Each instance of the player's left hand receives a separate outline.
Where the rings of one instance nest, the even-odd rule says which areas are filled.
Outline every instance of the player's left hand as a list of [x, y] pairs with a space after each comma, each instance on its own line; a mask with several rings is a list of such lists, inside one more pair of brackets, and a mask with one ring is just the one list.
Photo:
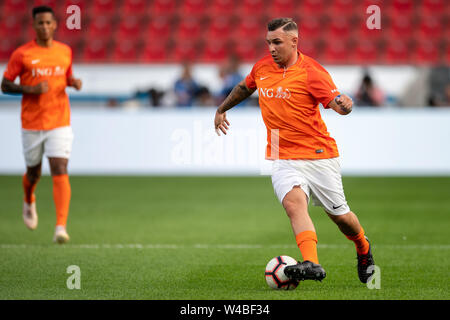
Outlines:
[[353, 101], [350, 97], [344, 94], [340, 94], [342, 95], [337, 96], [334, 100], [339, 107], [343, 112], [345, 114], [347, 114], [351, 112], [352, 111]]
[[228, 120], [226, 118], [226, 112], [220, 113], [217, 111], [216, 110], [215, 121], [214, 119], [215, 128], [217, 135], [220, 136], [220, 131], [222, 131], [222, 133], [226, 135], [227, 133], [228, 127], [230, 124]]
[[82, 81], [80, 79], [72, 78], [71, 81], [70, 86], [74, 87], [77, 91], [81, 90], [82, 86]]

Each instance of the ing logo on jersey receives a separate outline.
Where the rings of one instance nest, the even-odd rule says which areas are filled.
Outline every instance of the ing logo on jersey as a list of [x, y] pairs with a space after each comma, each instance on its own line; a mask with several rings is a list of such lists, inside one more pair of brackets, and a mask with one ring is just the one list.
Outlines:
[[278, 87], [276, 90], [272, 88], [259, 88], [259, 95], [260, 95], [267, 98], [271, 98], [284, 99], [289, 100], [291, 97], [291, 93], [288, 88]]
[[40, 68], [33, 68], [32, 71], [32, 76], [34, 77], [47, 76], [61, 76], [65, 74], [65, 70], [63, 67], [57, 66], [56, 67]]

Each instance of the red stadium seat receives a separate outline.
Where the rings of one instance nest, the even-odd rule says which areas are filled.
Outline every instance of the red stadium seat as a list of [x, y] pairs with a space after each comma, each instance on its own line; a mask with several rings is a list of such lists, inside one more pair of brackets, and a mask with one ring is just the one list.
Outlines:
[[268, 14], [269, 14], [271, 18], [278, 17], [291, 17], [295, 14], [296, 10], [296, 5], [294, 0], [274, 0], [270, 2], [270, 5], [268, 9]]
[[147, 63], [162, 63], [167, 61], [168, 57], [168, 47], [166, 42], [160, 41], [147, 41], [141, 51], [141, 54], [139, 58], [139, 61]]
[[36, 38], [36, 33], [31, 24], [27, 24], [24, 29], [23, 32], [22, 43], [25, 43], [30, 41]]
[[300, 6], [297, 6], [297, 13], [302, 17], [312, 17], [317, 16], [321, 14], [326, 11], [327, 8], [326, 3], [324, 0], [303, 0]]
[[0, 38], [10, 37], [13, 35], [19, 35], [22, 33], [23, 23], [22, 19], [18, 18], [17, 16], [11, 15], [12, 16], [7, 16], [3, 19], [0, 20]]
[[110, 18], [107, 16], [98, 16], [94, 18], [96, 19], [92, 19], [88, 27], [88, 38], [100, 38], [107, 39], [111, 37], [113, 33], [113, 27]]
[[122, 40], [131, 40], [136, 39], [141, 36], [141, 32], [142, 32], [140, 20], [139, 16], [133, 16], [129, 15], [131, 16], [123, 16], [123, 18], [119, 23], [117, 31], [117, 36]]
[[257, 18], [249, 17], [247, 18], [243, 18], [237, 25], [233, 33], [236, 40], [240, 39], [243, 40], [248, 39], [252, 40], [257, 39], [264, 39], [266, 31], [265, 25], [260, 22]]
[[393, 14], [396, 16], [403, 16], [407, 15], [410, 16], [414, 11], [414, 2], [410, 0], [390, 0], [392, 1], [391, 6], [391, 14]]
[[350, 51], [350, 61], [355, 64], [362, 65], [370, 65], [378, 63], [380, 49], [379, 49], [375, 42], [367, 40], [358, 41], [354, 50]]
[[426, 17], [420, 21], [418, 28], [418, 36], [422, 39], [424, 40], [429, 39], [437, 39], [443, 37], [444, 33], [444, 30], [443, 30], [441, 21], [440, 21], [434, 17]]
[[[56, 12], [60, 11], [59, 10], [59, 4], [57, 0], [33, 0], [32, 5], [32, 7], [41, 6], [45, 5], [46, 6], [50, 7]], [[62, 13], [65, 13], [65, 9], [64, 11], [65, 8], [62, 9], [64, 10]], [[62, 12], [59, 12], [60, 13]]]
[[137, 60], [137, 54], [138, 52], [137, 47], [137, 43], [133, 41], [129, 40], [125, 40], [127, 41], [118, 41], [116, 42], [113, 50], [112, 57], [111, 57], [113, 62], [122, 63], [135, 63]]
[[422, 0], [422, 9], [428, 11], [437, 13], [439, 11], [443, 11], [445, 7], [445, 0]]
[[209, 9], [209, 15], [215, 19], [215, 17], [228, 17], [232, 15], [235, 11], [236, 7], [235, 2], [235, 0], [214, 0], [210, 6]]
[[172, 0], [154, 0], [151, 5], [150, 8], [150, 14], [152, 17], [163, 16], [172, 16], [176, 13], [177, 7], [176, 2]]
[[440, 58], [439, 55], [439, 49], [437, 45], [432, 41], [422, 41], [417, 43], [413, 55], [413, 63], [420, 65], [433, 65], [438, 64]]
[[423, 0], [421, 4], [421, 6], [418, 11], [422, 17], [443, 17], [446, 15], [450, 15], [450, 7], [447, 0]]
[[180, 21], [178, 26], [175, 32], [176, 38], [182, 40], [194, 39], [198, 39], [200, 37], [201, 33], [203, 30], [202, 26], [199, 20], [195, 18], [191, 17], [186, 18]]
[[0, 38], [0, 61], [6, 62], [9, 60], [12, 53], [17, 47], [18, 45], [16, 41], [11, 39], [4, 38]]
[[198, 49], [198, 45], [193, 41], [177, 41], [174, 48], [171, 53], [170, 60], [177, 62], [194, 62], [198, 60], [198, 56], [199, 54]]
[[413, 36], [414, 28], [411, 19], [408, 17], [397, 17], [396, 19], [392, 19], [391, 22], [390, 26], [388, 30], [390, 40], [391, 39], [407, 39]]
[[320, 45], [319, 41], [310, 40], [308, 41], [300, 41], [299, 46], [299, 50], [304, 54], [314, 59], [318, 59], [319, 57]]
[[234, 52], [242, 62], [256, 62], [257, 58], [258, 57], [262, 57], [263, 50], [260, 49], [260, 46], [258, 46], [254, 43], [245, 41], [239, 41], [233, 46]]
[[265, 4], [264, 0], [243, 0], [241, 1], [239, 9], [236, 13], [242, 18], [251, 17], [261, 17], [265, 12]]
[[330, 4], [329, 11], [329, 15], [331, 20], [335, 17], [343, 17], [348, 18], [352, 15], [354, 11], [356, 11], [355, 1], [351, 0], [335, 0]]
[[220, 40], [209, 40], [205, 45], [203, 49], [203, 53], [201, 57], [201, 61], [203, 62], [212, 63], [217, 63], [221, 62], [225, 60], [229, 54], [229, 48], [224, 41]]
[[344, 64], [349, 63], [349, 53], [352, 49], [348, 46], [350, 45], [344, 41], [340, 40], [334, 40], [332, 41], [328, 41], [325, 45], [323, 50], [324, 52], [322, 59], [324, 64]]
[[445, 64], [450, 65], [450, 44], [448, 43], [445, 51], [444, 62]]
[[102, 39], [94, 39], [88, 42], [87, 42], [85, 46], [83, 51], [82, 56], [83, 61], [88, 63], [91, 62], [104, 62], [108, 60], [109, 54], [109, 47], [107, 41]]
[[344, 17], [338, 16], [332, 19], [331, 18], [326, 31], [326, 38], [330, 37], [330, 39], [345, 39], [349, 37], [351, 33], [352, 29], [352, 27], [349, 20]]
[[298, 24], [300, 41], [312, 40], [316, 40], [322, 33], [322, 26], [319, 20], [315, 18], [309, 17], [304, 17], [306, 18], [302, 18]]
[[2, 12], [5, 16], [12, 15], [27, 15], [31, 16], [31, 9], [28, 5], [28, 1], [26, 0], [6, 0], [1, 2], [3, 2], [3, 7], [1, 8]]
[[147, 26], [146, 32], [144, 32], [144, 38], [149, 39], [168, 39], [171, 34], [172, 30], [172, 25], [171, 27], [170, 21], [167, 17], [161, 16], [163, 17], [157, 17], [151, 18], [149, 23]]
[[148, 1], [146, 0], [124, 0], [122, 4], [121, 13], [121, 14], [139, 16], [137, 15], [145, 14], [146, 8], [147, 10]]
[[95, 17], [100, 16], [112, 16], [116, 14], [116, 11], [115, 0], [94, 0], [91, 2], [93, 2], [91, 6], [91, 16], [95, 18]]
[[384, 63], [391, 64], [406, 64], [410, 63], [410, 49], [406, 42], [399, 40], [393, 40], [388, 42], [384, 51], [382, 59]]
[[231, 20], [229, 16], [218, 16], [218, 17], [211, 20], [209, 25], [204, 29], [206, 29], [206, 33], [207, 39], [215, 39], [223, 37], [227, 37], [232, 31], [232, 25]]
[[180, 16], [185, 17], [191, 16], [200, 17], [204, 15], [206, 13], [207, 9], [208, 1], [206, 0], [185, 0], [181, 2], [181, 4], [179, 12]]

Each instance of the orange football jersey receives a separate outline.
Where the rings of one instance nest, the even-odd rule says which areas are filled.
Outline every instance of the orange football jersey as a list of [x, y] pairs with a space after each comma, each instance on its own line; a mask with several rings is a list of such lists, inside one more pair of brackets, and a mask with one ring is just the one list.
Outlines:
[[23, 94], [22, 101], [22, 109], [21, 114], [22, 128], [32, 130], [50, 130], [59, 127], [70, 125], [70, 111], [69, 100], [65, 90], [67, 83], [67, 78], [72, 75], [72, 51], [70, 47], [58, 41], [53, 41], [52, 47], [41, 47], [33, 40], [21, 46], [14, 51], [8, 63], [7, 68], [4, 73], [4, 77], [12, 82], [19, 76], [21, 85], [27, 85], [31, 86], [36, 85], [44, 80], [48, 80], [49, 92], [42, 94]]
[[316, 61], [298, 51], [298, 59], [296, 64], [286, 69], [278, 66], [270, 55], [265, 57], [256, 63], [251, 72], [245, 79], [248, 88], [258, 90], [259, 102], [263, 119], [267, 129], [267, 140], [266, 159], [320, 159], [331, 158], [339, 156], [336, 142], [329, 134], [326, 126], [321, 117], [319, 107], [319, 102], [326, 108], [333, 99], [340, 94], [327, 71]]

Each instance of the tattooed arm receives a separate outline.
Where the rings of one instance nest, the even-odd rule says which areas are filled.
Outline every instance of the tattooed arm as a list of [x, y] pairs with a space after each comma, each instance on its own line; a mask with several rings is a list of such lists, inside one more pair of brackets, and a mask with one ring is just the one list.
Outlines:
[[232, 108], [247, 98], [252, 95], [255, 89], [249, 89], [246, 84], [244, 79], [240, 83], [235, 86], [231, 92], [218, 108], [216, 112], [214, 123], [215, 123], [215, 129], [217, 134], [220, 135], [219, 128], [226, 136], [226, 132], [230, 124], [226, 117], [226, 111]]

